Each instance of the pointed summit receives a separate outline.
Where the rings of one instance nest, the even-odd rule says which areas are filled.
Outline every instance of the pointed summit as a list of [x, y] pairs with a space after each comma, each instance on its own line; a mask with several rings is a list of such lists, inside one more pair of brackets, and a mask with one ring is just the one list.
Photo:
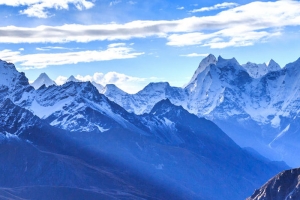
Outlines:
[[36, 89], [40, 88], [43, 84], [44, 85], [47, 87], [51, 86], [52, 85], [56, 85], [56, 83], [51, 79], [49, 77], [46, 73], [41, 73], [39, 76], [31, 85], [32, 86]]
[[267, 66], [268, 68], [268, 72], [273, 71], [277, 71], [281, 69], [280, 65], [277, 63], [272, 59], [271, 59], [268, 64]]
[[217, 63], [217, 59], [216, 58], [213, 54], [210, 54], [202, 60], [199, 65], [192, 78], [188, 84], [192, 83], [197, 77], [200, 73], [204, 71], [206, 68], [212, 64], [216, 65], [215, 64]]
[[70, 81], [75, 82], [81, 82], [81, 81], [77, 79], [72, 75], [67, 79], [66, 83], [67, 82], [72, 82]]

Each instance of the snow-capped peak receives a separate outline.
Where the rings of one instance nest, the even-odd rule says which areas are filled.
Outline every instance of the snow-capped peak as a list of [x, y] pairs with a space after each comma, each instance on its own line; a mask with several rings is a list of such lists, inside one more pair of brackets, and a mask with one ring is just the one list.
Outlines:
[[236, 59], [234, 57], [230, 59], [224, 59], [223, 57], [219, 56], [217, 60], [217, 64], [220, 68], [221, 67], [225, 64], [227, 65], [230, 64], [235, 66], [239, 66], [240, 65]]
[[217, 59], [216, 58], [213, 54], [210, 54], [202, 60], [199, 65], [192, 78], [189, 83], [189, 84], [193, 82], [201, 72], [203, 72], [206, 68], [212, 64], [216, 64], [217, 63]]
[[10, 87], [10, 89], [17, 84], [22, 84], [20, 85], [25, 86], [29, 85], [28, 80], [23, 72], [21, 72], [21, 73], [17, 71], [14, 64], [3, 61], [0, 58], [0, 87], [1, 85]]
[[146, 94], [144, 93], [148, 94], [153, 93], [159, 91], [164, 91], [167, 89], [165, 88], [171, 87], [169, 83], [167, 82], [155, 82], [157, 83], [152, 82], [150, 83], [146, 86], [145, 86], [143, 90], [139, 91], [138, 94]]
[[247, 63], [242, 65], [251, 77], [255, 78], [259, 78], [263, 76], [269, 72], [276, 71], [280, 70], [282, 68], [272, 59], [267, 63], [259, 64], [248, 62]]
[[67, 79], [66, 83], [67, 82], [72, 82], [70, 81], [75, 82], [81, 82], [81, 81], [77, 79], [72, 75]]
[[248, 73], [251, 77], [255, 78], [259, 78], [263, 76], [268, 73], [268, 67], [265, 63], [261, 64], [251, 63], [253, 62], [247, 62], [247, 63], [242, 65], [242, 66]]
[[56, 85], [56, 83], [51, 79], [49, 77], [46, 73], [41, 73], [39, 76], [31, 85], [32, 86], [36, 89], [40, 88], [43, 84], [44, 85], [47, 87], [52, 85]]
[[107, 84], [103, 89], [101, 93], [102, 93], [109, 96], [109, 94], [120, 95], [126, 95], [127, 93], [122, 90], [115, 85], [113, 84]]
[[281, 69], [280, 65], [277, 63], [272, 59], [271, 59], [268, 64], [268, 66], [267, 64], [268, 70], [269, 72], [273, 71], [277, 71]]

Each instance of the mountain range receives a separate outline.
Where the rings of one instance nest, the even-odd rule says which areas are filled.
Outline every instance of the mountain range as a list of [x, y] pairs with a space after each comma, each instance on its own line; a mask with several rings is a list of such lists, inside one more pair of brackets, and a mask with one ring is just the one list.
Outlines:
[[[228, 199], [244, 199], [271, 177], [289, 167], [282, 162], [271, 161], [261, 156], [253, 150], [241, 148], [224, 132], [213, 122], [196, 113], [188, 112], [189, 101], [184, 100], [192, 97], [185, 89], [172, 87], [167, 83], [151, 83], [142, 91], [138, 93], [141, 101], [136, 101], [137, 97], [129, 95], [112, 85], [108, 85], [103, 89], [104, 95], [90, 82], [82, 82], [70, 81], [60, 86], [54, 85], [47, 86], [43, 84], [37, 90], [30, 85], [24, 73], [20, 73], [16, 70], [14, 65], [0, 60], [0, 144], [1, 152], [0, 159], [2, 164], [0, 168], [0, 197], [6, 198], [55, 199], [64, 199], [72, 196], [79, 199]], [[131, 99], [131, 104], [125, 105], [110, 100], [109, 94], [124, 95]], [[127, 109], [136, 102], [144, 106], [139, 110], [144, 109], [139, 115]], [[149, 104], [143, 104], [142, 98], [149, 98]], [[198, 76], [187, 87], [198, 81]], [[178, 105], [181, 101], [187, 104]], [[211, 63], [210, 67], [218, 66]], [[213, 59], [212, 55], [208, 58]]]
[[254, 149], [264, 156], [272, 160], [282, 160], [295, 167], [300, 166], [300, 157], [297, 155], [300, 150], [299, 144], [300, 140], [299, 120], [300, 94], [300, 59], [281, 68], [273, 59], [267, 64], [256, 64], [248, 62], [246, 65], [240, 65], [235, 58], [229, 59], [225, 59], [219, 56], [217, 59], [214, 55], [210, 55], [202, 60], [189, 83], [183, 88], [173, 87], [166, 83], [151, 83], [142, 90], [135, 94], [129, 94], [112, 85], [106, 86], [103, 92], [109, 99], [120, 105], [128, 111], [137, 114], [149, 113], [155, 104], [163, 99], [167, 98], [175, 105], [179, 105], [191, 113], [204, 118], [211, 120], [215, 123], [233, 139], [237, 144], [243, 147], [250, 147]]

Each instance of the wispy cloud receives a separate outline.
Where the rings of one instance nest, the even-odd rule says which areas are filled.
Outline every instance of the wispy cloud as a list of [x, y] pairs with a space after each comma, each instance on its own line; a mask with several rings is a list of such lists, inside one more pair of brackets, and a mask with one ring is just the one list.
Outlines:
[[121, 0], [113, 0], [115, 1], [111, 1], [109, 5], [110, 6], [114, 6], [122, 2]]
[[58, 46], [47, 46], [45, 47], [38, 47], [35, 49], [39, 51], [43, 51], [58, 50], [71, 50], [80, 49], [78, 48], [69, 48]]
[[286, 1], [266, 2], [261, 2], [257, 1], [247, 4], [228, 9], [212, 16], [192, 17], [176, 20], [170, 20], [146, 21], [140, 20], [122, 24], [118, 24], [114, 23], [97, 25], [87, 25], [69, 24], [61, 26], [41, 26], [30, 28], [10, 26], [4, 27], [0, 27], [0, 43], [56, 43], [79, 42], [126, 40], [134, 38], [159, 37], [167, 39], [167, 45], [176, 46], [199, 45], [208, 46], [212, 48], [223, 48], [233, 46], [245, 46], [252, 45], [257, 42], [266, 41], [272, 37], [280, 36], [286, 27], [291, 26], [300, 26], [300, 1], [287, 0]]
[[126, 3], [133, 5], [137, 3], [136, 1], [129, 1]]
[[23, 54], [19, 51], [15, 51], [7, 50], [0, 51], [0, 58], [10, 62], [16, 63], [20, 63], [20, 68], [23, 70], [39, 68], [44, 68], [48, 66], [61, 65], [70, 64], [74, 64], [82, 62], [90, 62], [110, 60], [121, 59], [125, 59], [134, 58], [145, 53], [142, 52], [136, 52], [130, 47], [115, 45], [117, 46], [111, 45], [106, 50], [96, 51], [97, 50], [89, 51], [82, 51], [61, 53], [57, 53], [29, 54]]
[[207, 54], [203, 54], [195, 53], [191, 53], [189, 54], [181, 55], [179, 56], [186, 57], [205, 57], [209, 55]]
[[177, 7], [178, 10], [182, 10], [186, 9], [182, 6], [183, 7]]
[[46, 10], [50, 9], [63, 10], [63, 9], [68, 10], [69, 8], [69, 4], [73, 4], [78, 10], [89, 9], [95, 5], [91, 2], [86, 0], [8, 0], [0, 0], [0, 5], [4, 5], [16, 7], [27, 7], [26, 9], [22, 10], [20, 10], [20, 13], [28, 16], [29, 17], [45, 18], [49, 17], [50, 13]]
[[193, 13], [200, 12], [215, 10], [230, 8], [238, 6], [240, 4], [228, 2], [224, 2], [224, 3], [213, 5], [215, 6], [207, 7], [203, 7], [199, 9], [195, 9], [189, 12]]

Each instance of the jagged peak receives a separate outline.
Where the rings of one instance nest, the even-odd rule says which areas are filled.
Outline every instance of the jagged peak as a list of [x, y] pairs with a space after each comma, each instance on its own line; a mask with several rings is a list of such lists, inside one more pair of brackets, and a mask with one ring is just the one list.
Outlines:
[[16, 70], [16, 68], [14, 64], [0, 59], [0, 67], [10, 68], [14, 70]]
[[208, 67], [212, 64], [216, 64], [217, 63], [217, 59], [216, 58], [213, 54], [210, 54], [202, 60], [199, 65], [196, 71], [195, 71], [193, 76], [189, 83], [189, 84], [193, 82], [201, 72], [202, 72]]
[[236, 65], [240, 65], [238, 61], [237, 61], [235, 57], [228, 59], [226, 59], [220, 56], [218, 56], [218, 59], [217, 64], [230, 63]]
[[271, 59], [267, 65], [269, 73], [271, 71], [276, 71], [281, 70], [281, 68], [279, 64], [277, 63], [272, 59]]
[[19, 84], [23, 86], [27, 86], [29, 84], [27, 78], [23, 72], [18, 72], [14, 64], [1, 60], [0, 61], [0, 85], [10, 86], [11, 87], [17, 84]]

